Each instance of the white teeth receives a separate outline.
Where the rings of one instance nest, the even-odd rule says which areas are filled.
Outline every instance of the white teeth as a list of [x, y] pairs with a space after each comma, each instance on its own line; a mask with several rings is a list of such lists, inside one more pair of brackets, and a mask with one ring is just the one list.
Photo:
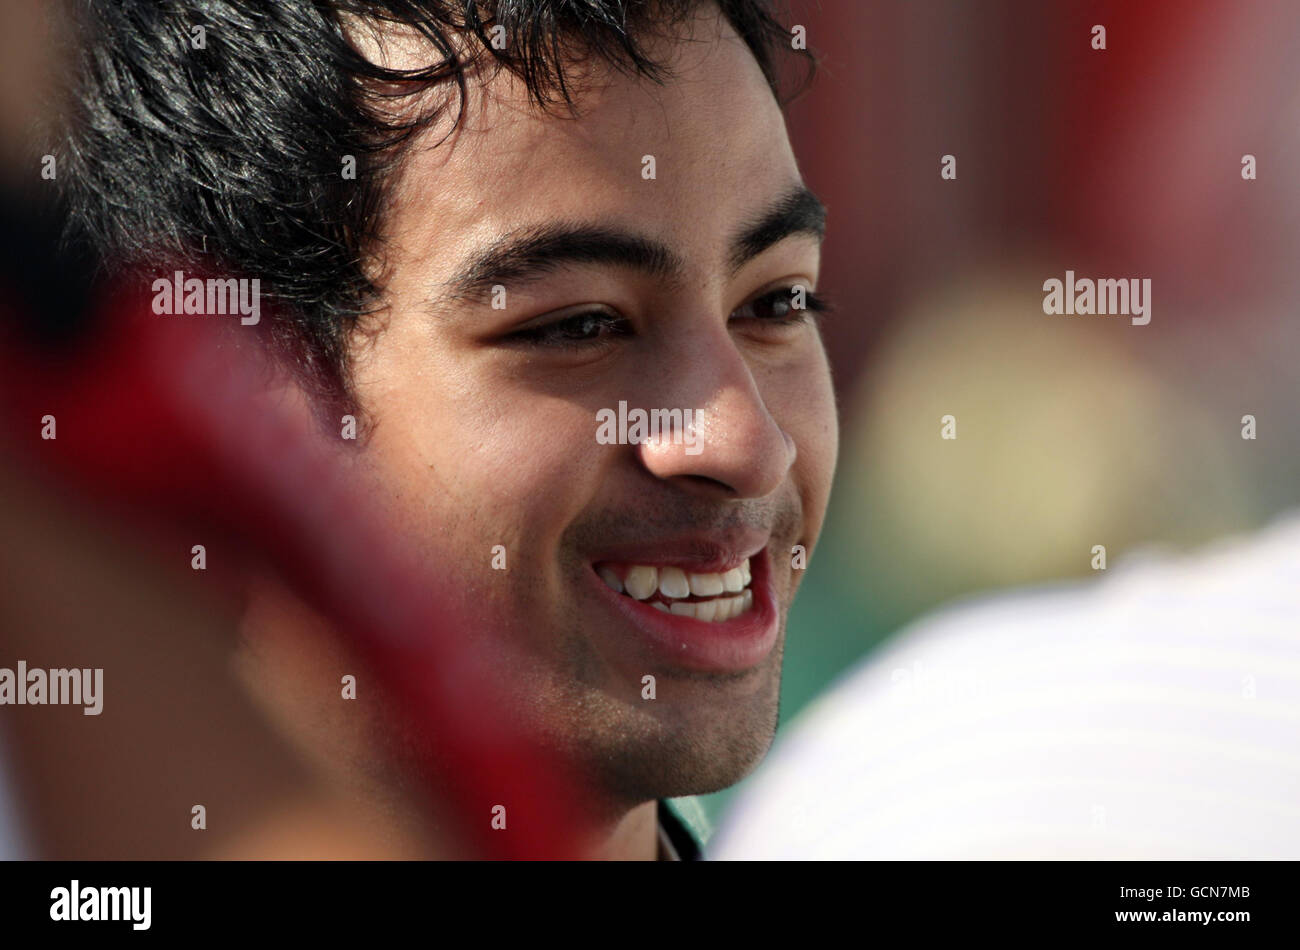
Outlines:
[[[708, 622], [716, 622], [728, 619], [740, 612], [739, 605], [741, 598], [724, 598], [695, 602], [677, 601], [670, 605], [669, 612], [675, 615], [692, 617], [698, 620]], [[655, 606], [661, 606], [656, 602]]]
[[688, 575], [689, 584], [691, 593], [697, 596], [712, 597], [724, 592], [724, 577], [717, 574], [693, 574]]
[[[671, 603], [653, 601], [648, 605], [659, 611], [681, 616], [688, 616], [706, 622], [724, 622], [751, 609], [754, 601], [753, 591], [749, 588], [752, 578], [750, 563], [747, 558], [741, 565], [724, 573], [687, 573], [679, 567], [671, 566], [628, 565], [621, 580], [617, 572], [606, 566], [598, 567], [598, 574], [609, 588], [645, 602], [658, 592]], [[691, 595], [705, 600], [686, 601]]]
[[637, 565], [630, 568], [624, 578], [624, 584], [628, 594], [638, 600], [644, 600], [650, 597], [655, 593], [659, 586], [658, 570], [651, 566]]
[[704, 622], [723, 622], [746, 612], [752, 605], [752, 592], [747, 591], [743, 594], [731, 597], [723, 597], [699, 602], [675, 601], [670, 606], [656, 600], [649, 605], [662, 612], [668, 612], [674, 615], [690, 617]]
[[658, 589], [666, 598], [683, 598], [691, 595], [691, 588], [684, 571], [677, 567], [667, 566], [659, 570], [659, 580]]

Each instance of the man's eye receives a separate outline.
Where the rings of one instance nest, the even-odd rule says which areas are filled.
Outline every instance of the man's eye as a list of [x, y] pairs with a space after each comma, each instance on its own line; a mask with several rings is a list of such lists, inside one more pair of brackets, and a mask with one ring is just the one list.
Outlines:
[[564, 347], [572, 348], [607, 342], [610, 337], [625, 335], [627, 331], [627, 321], [622, 317], [602, 311], [590, 311], [563, 318], [541, 326], [523, 329], [511, 334], [511, 338], [539, 346]]
[[804, 321], [808, 316], [824, 314], [830, 309], [828, 302], [801, 285], [793, 285], [772, 291], [753, 300], [733, 312], [732, 319], [753, 319], [768, 323], [789, 324]]

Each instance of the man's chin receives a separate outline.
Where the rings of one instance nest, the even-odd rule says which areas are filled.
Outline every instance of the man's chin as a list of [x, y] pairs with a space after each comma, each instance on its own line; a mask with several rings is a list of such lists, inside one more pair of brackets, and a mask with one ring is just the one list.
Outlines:
[[773, 744], [777, 730], [783, 653], [781, 640], [772, 655], [758, 668], [741, 677], [687, 679], [673, 684], [670, 679], [661, 678], [659, 695], [653, 702], [663, 706], [646, 712], [646, 718], [623, 731], [618, 749], [607, 749], [603, 779], [642, 800], [714, 793], [729, 788], [753, 772], [763, 760]]
[[622, 799], [629, 802], [712, 793], [726, 789], [746, 777], [761, 763], [771, 746], [775, 735], [777, 710], [774, 702], [769, 710], [764, 710], [761, 715], [739, 716], [733, 711], [722, 711], [718, 715], [726, 719], [726, 729], [720, 729], [716, 717], [707, 723], [660, 732], [641, 741], [627, 742], [595, 766], [599, 773], [596, 780]]
[[679, 786], [667, 788], [659, 794], [657, 798], [669, 798], [693, 795], [704, 795], [722, 791], [735, 785], [754, 771], [764, 758], [766, 751], [766, 746], [764, 750], [743, 761], [735, 760], [723, 764], [716, 760], [703, 764], [692, 774], [683, 773], [683, 781]]

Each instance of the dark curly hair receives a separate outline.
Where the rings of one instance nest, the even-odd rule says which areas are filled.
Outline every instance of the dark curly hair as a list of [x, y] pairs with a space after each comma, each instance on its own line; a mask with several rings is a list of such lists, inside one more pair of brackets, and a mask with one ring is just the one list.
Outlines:
[[[264, 332], [323, 410], [354, 409], [344, 342], [354, 322], [377, 307], [378, 291], [362, 268], [379, 232], [386, 184], [402, 155], [401, 144], [457, 103], [457, 122], [465, 109], [469, 73], [481, 66], [508, 69], [522, 80], [538, 108], [574, 107], [574, 90], [565, 70], [583, 59], [661, 82], [664, 67], [649, 57], [644, 40], [649, 31], [684, 21], [704, 0], [69, 0], [74, 51], [60, 168], [70, 243], [92, 248], [110, 271], [163, 265], [259, 278], [269, 304]], [[767, 0], [712, 0], [752, 52], [779, 101], [783, 99], [776, 52], [793, 44]], [[344, 26], [350, 17], [417, 30], [433, 52], [433, 61], [418, 69], [386, 69], [358, 51]], [[445, 83], [457, 90], [413, 118], [395, 120], [394, 101]], [[355, 179], [341, 175], [343, 155], [356, 158]], [[804, 53], [805, 69], [799, 92], [812, 76], [813, 58]], [[195, 27], [202, 26], [204, 49], [194, 47]]]

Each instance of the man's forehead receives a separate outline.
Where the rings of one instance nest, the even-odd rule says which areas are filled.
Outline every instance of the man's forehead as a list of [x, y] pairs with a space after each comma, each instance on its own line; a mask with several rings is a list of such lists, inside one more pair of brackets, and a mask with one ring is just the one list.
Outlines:
[[713, 240], [719, 257], [730, 256], [720, 244], [802, 185], [780, 111], [756, 62], [738, 37], [726, 27], [735, 42], [691, 43], [663, 84], [613, 73], [576, 93], [577, 115], [543, 111], [530, 104], [521, 83], [505, 71], [473, 90], [463, 123], [449, 135], [430, 129], [425, 143], [417, 143], [408, 156], [394, 204], [387, 209], [396, 233], [408, 235], [442, 282], [472, 252], [513, 233], [555, 222], [591, 223], [655, 235], [664, 243], [680, 245], [686, 240]]
[[411, 157], [430, 170], [441, 165], [487, 166], [522, 171], [536, 166], [539, 154], [575, 163], [585, 155], [590, 166], [608, 169], [615, 178], [627, 170], [621, 161], [625, 153], [634, 159], [630, 170], [644, 181], [642, 173], [641, 160], [647, 154], [665, 160], [681, 152], [711, 151], [728, 164], [743, 157], [727, 151], [745, 131], [765, 138], [769, 155], [786, 142], [783, 116], [770, 88], [747, 46], [724, 19], [716, 19], [711, 39], [698, 34], [649, 45], [652, 52], [662, 55], [667, 72], [659, 81], [604, 65], [576, 64], [565, 71], [574, 109], [553, 103], [544, 109], [531, 99], [524, 81], [508, 70], [478, 70], [469, 77], [464, 111], [448, 108], [442, 120], [423, 134]]

